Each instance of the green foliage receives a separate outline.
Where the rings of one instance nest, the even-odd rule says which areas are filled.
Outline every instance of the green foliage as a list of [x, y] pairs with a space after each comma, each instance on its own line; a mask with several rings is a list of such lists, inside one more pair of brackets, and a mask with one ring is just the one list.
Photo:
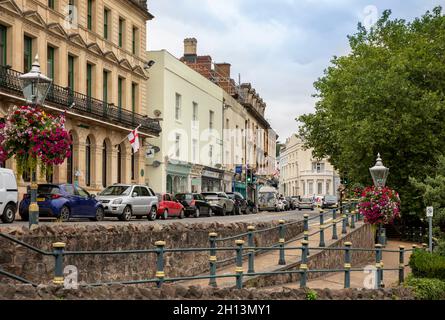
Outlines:
[[316, 105], [316, 112], [298, 117], [301, 124], [299, 133], [308, 148], [314, 148], [314, 158], [328, 157], [338, 171], [347, 173], [350, 183], [373, 184], [368, 169], [374, 165], [377, 153], [381, 153], [385, 165], [390, 168], [387, 185], [399, 192], [401, 198], [403, 214], [408, 218], [413, 218], [416, 213], [424, 213], [424, 207], [417, 191], [409, 182], [409, 176], [422, 179], [433, 172], [438, 157], [445, 149], [445, 77], [445, 65], [443, 61], [443, 53], [445, 49], [445, 18], [438, 7], [412, 22], [398, 19], [390, 20], [391, 11], [385, 11], [375, 27], [368, 31], [360, 25], [356, 34], [349, 37], [351, 52], [348, 56], [334, 57], [323, 75], [314, 85], [317, 91], [315, 97], [319, 99]]
[[316, 291], [312, 290], [309, 290], [306, 294], [306, 300], [316, 300], [318, 299], [318, 295]]
[[413, 275], [417, 277], [424, 278], [436, 278], [441, 280], [445, 280], [445, 257], [440, 255], [436, 253], [430, 253], [426, 251], [422, 250], [415, 250], [412, 254], [410, 258], [409, 265], [411, 267]]
[[434, 251], [435, 253], [444, 257], [445, 257], [445, 240], [440, 240], [437, 245], [434, 249]]
[[410, 276], [405, 280], [404, 286], [413, 288], [416, 298], [422, 300], [440, 300], [445, 299], [445, 282], [438, 279], [417, 278]]

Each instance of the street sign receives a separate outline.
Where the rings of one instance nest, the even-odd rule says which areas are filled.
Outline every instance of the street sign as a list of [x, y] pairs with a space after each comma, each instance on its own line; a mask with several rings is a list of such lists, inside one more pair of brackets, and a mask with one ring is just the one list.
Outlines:
[[427, 208], [427, 217], [433, 217], [433, 212], [434, 210], [432, 206], [428, 207]]
[[242, 165], [237, 165], [236, 168], [236, 172], [234, 173], [238, 174], [242, 174]]
[[149, 158], [154, 158], [155, 152], [155, 151], [152, 147], [148, 147], [146, 151], [146, 157]]

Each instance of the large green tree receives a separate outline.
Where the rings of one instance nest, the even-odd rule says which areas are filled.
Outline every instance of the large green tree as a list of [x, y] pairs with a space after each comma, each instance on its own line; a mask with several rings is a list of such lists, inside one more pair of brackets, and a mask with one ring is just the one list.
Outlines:
[[333, 57], [331, 64], [314, 85], [317, 91], [316, 113], [300, 116], [300, 135], [309, 147], [314, 148], [314, 157], [328, 157], [336, 169], [348, 175], [348, 180], [352, 183], [372, 184], [368, 168], [374, 165], [377, 153], [381, 153], [385, 165], [391, 169], [387, 184], [399, 191], [402, 202], [402, 209], [405, 216], [423, 211], [423, 204], [415, 188], [410, 184], [409, 177], [422, 179], [433, 172], [438, 156], [445, 152], [445, 19], [440, 6], [411, 22], [399, 19], [391, 19], [391, 11], [387, 9], [372, 30], [366, 30], [360, 23], [356, 34], [348, 37], [351, 49], [349, 56]]

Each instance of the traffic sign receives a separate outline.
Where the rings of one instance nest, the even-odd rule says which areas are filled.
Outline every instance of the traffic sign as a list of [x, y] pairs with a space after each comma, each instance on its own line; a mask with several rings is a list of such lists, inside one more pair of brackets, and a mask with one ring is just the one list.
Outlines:
[[428, 207], [427, 208], [427, 217], [433, 217], [433, 212], [434, 210], [432, 206]]

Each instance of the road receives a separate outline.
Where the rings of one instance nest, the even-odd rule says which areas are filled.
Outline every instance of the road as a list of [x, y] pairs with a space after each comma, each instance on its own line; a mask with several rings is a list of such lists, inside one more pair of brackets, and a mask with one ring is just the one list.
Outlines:
[[[103, 222], [97, 222], [86, 220], [74, 219], [64, 223], [86, 225], [100, 225], [131, 224], [151, 224], [155, 223], [162, 224], [171, 224], [180, 222], [184, 224], [205, 223], [209, 223], [216, 222], [224, 224], [225, 223], [244, 222], [249, 223], [274, 221], [283, 219], [287, 221], [292, 220], [303, 220], [303, 216], [306, 212], [310, 217], [319, 214], [318, 210], [312, 211], [305, 210], [303, 211], [293, 210], [295, 211], [277, 212], [263, 212], [256, 214], [228, 216], [220, 216], [193, 218], [177, 219], [179, 218], [171, 218], [164, 220], [149, 221], [147, 218], [139, 219], [134, 218], [128, 222], [124, 222], [120, 221], [116, 218], [107, 217]], [[0, 229], [2, 228], [14, 226], [28, 226], [28, 222], [17, 220], [12, 224], [0, 224]], [[39, 221], [40, 224], [50, 224], [55, 223], [55, 219], [41, 218]]]

